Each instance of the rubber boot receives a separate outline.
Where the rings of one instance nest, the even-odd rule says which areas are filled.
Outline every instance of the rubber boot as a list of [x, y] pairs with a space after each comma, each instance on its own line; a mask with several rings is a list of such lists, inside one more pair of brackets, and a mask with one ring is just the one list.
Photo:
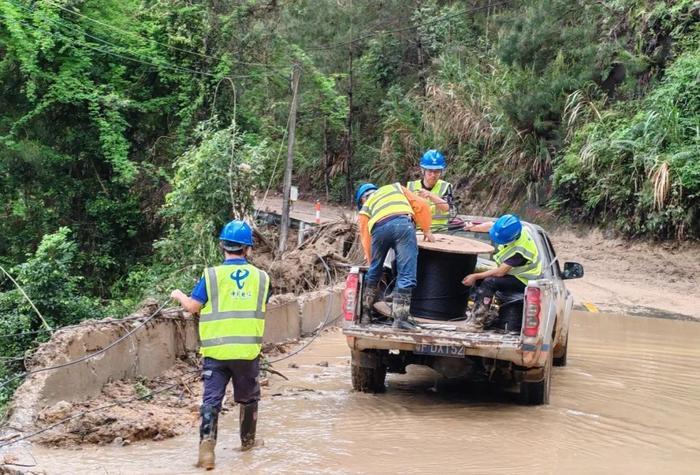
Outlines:
[[215, 450], [218, 426], [218, 410], [211, 406], [207, 405], [202, 405], [200, 409], [201, 418], [200, 433], [199, 455], [197, 467], [204, 468], [209, 471], [215, 467]]
[[240, 429], [241, 451], [247, 451], [253, 448], [265, 445], [262, 439], [256, 439], [256, 432], [258, 409], [258, 401], [240, 405]]
[[473, 309], [470, 313], [466, 323], [474, 326], [479, 328], [483, 328], [489, 313], [491, 302], [491, 297], [480, 297], [476, 299], [475, 304]]
[[394, 320], [392, 327], [394, 329], [404, 331], [416, 330], [418, 327], [413, 323], [409, 321], [411, 300], [411, 292], [409, 288], [409, 292], [401, 291], [397, 291], [394, 295], [392, 306], [392, 313], [391, 315]]
[[378, 290], [377, 286], [373, 286], [371, 287], [367, 286], [364, 291], [363, 295], [361, 312], [361, 316], [360, 325], [369, 325], [371, 322], [372, 310], [373, 306], [376, 301]]

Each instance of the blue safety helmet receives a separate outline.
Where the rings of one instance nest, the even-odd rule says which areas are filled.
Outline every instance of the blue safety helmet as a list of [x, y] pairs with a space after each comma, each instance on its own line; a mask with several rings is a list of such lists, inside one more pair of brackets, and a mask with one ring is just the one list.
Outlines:
[[421, 168], [433, 170], [444, 170], [446, 167], [445, 157], [441, 152], [437, 150], [432, 149], [425, 152], [422, 157], [420, 163]]
[[253, 246], [252, 229], [248, 223], [240, 220], [233, 220], [225, 225], [220, 234], [219, 238], [222, 242], [224, 249], [231, 251], [235, 251], [239, 250], [244, 246]]
[[507, 244], [516, 240], [519, 236], [522, 230], [522, 224], [518, 216], [509, 214], [505, 214], [497, 219], [489, 231], [489, 235], [493, 242], [499, 245]]
[[367, 183], [360, 185], [356, 191], [355, 196], [355, 200], [358, 210], [360, 210], [362, 206], [361, 201], [362, 196], [366, 193], [370, 191], [374, 191], [378, 189], [377, 186], [371, 183]]

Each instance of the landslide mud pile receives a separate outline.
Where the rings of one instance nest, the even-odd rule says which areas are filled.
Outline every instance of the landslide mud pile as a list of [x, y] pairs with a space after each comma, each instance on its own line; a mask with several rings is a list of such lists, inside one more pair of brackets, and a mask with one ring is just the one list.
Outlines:
[[70, 403], [66, 401], [60, 401], [40, 411], [37, 416], [36, 428], [47, 430], [33, 440], [47, 446], [68, 447], [83, 444], [106, 444], [127, 445], [132, 442], [142, 440], [160, 440], [184, 433], [197, 424], [201, 390], [196, 360], [181, 361], [160, 376], [150, 380], [140, 379], [129, 381], [122, 380], [109, 383], [103, 388], [101, 394], [86, 401]]
[[362, 254], [356, 225], [346, 221], [338, 221], [320, 226], [312, 230], [313, 234], [306, 239], [300, 246], [288, 246], [289, 251], [282, 256], [276, 256], [272, 248], [274, 240], [267, 240], [253, 255], [252, 262], [267, 271], [271, 278], [272, 289], [275, 294], [293, 293], [300, 294], [334, 284], [344, 279], [350, 265], [362, 262]]

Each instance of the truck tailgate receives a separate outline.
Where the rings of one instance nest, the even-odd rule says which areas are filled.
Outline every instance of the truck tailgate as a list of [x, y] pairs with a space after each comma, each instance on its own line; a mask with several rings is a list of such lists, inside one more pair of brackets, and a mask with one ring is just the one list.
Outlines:
[[386, 325], [368, 325], [360, 326], [354, 324], [346, 327], [343, 331], [351, 348], [355, 350], [366, 350], [371, 349], [413, 351], [420, 345], [433, 345], [455, 347], [464, 347], [466, 355], [470, 355], [511, 361], [517, 364], [522, 364], [523, 360], [521, 334], [508, 334], [493, 332], [483, 332], [479, 331], [422, 329], [414, 331], [397, 331]]

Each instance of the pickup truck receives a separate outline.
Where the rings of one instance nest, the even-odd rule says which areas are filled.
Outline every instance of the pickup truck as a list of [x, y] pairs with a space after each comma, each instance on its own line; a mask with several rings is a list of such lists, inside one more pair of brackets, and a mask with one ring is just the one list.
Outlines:
[[[352, 383], [355, 390], [374, 393], [384, 391], [387, 372], [405, 374], [407, 365], [426, 365], [448, 378], [465, 378], [496, 383], [506, 391], [517, 394], [518, 401], [523, 404], [534, 405], [548, 404], [553, 366], [566, 366], [570, 319], [574, 300], [565, 286], [564, 280], [583, 277], [583, 266], [574, 262], [565, 263], [562, 270], [550, 240], [545, 231], [537, 225], [523, 222], [536, 241], [543, 263], [543, 271], [540, 279], [530, 281], [524, 293], [517, 297], [496, 294], [496, 309], [509, 307], [512, 315], [513, 302], [522, 320], [517, 322], [518, 331], [474, 329], [455, 321], [439, 322], [416, 319], [419, 329], [409, 331], [393, 330], [389, 319], [383, 319], [378, 313], [372, 324], [360, 325], [360, 317], [365, 267], [359, 266], [351, 268], [343, 295], [344, 333], [351, 351]], [[487, 256], [479, 256], [479, 261], [488, 263]], [[482, 234], [478, 238], [488, 239], [488, 235]]]

